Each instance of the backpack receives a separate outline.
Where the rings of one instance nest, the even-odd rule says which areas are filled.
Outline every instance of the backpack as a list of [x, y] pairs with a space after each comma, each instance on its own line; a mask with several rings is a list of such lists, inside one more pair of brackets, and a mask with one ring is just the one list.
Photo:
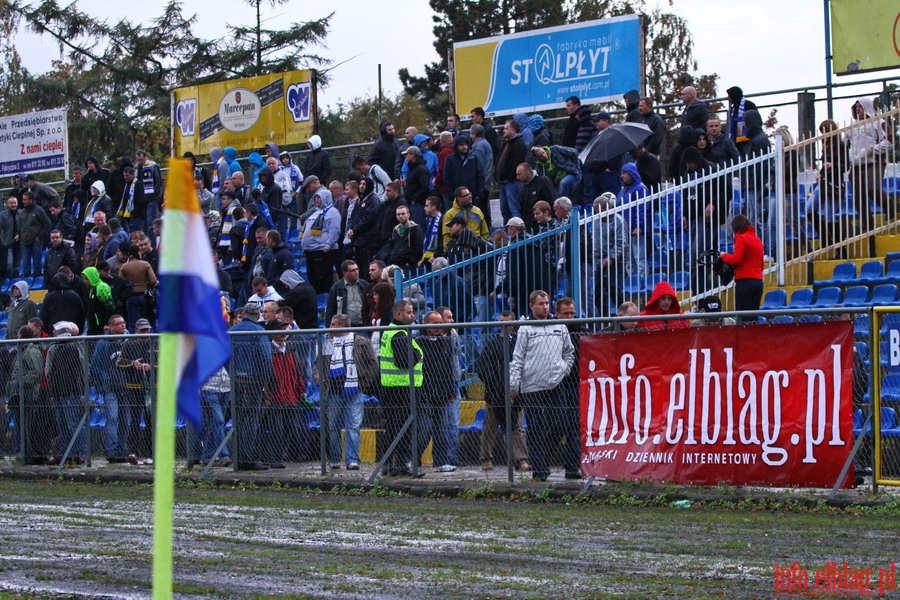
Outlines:
[[715, 274], [719, 277], [722, 285], [726, 285], [732, 282], [735, 271], [734, 266], [727, 263], [723, 260], [718, 250], [709, 250], [701, 253], [698, 259], [697, 264], [701, 266], [710, 266]]

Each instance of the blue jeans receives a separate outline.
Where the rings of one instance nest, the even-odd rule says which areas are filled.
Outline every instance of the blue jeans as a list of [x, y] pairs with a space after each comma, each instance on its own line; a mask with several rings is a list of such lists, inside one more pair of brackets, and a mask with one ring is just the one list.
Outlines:
[[62, 456], [74, 436], [76, 441], [71, 450], [70, 457], [84, 457], [86, 453], [86, 424], [79, 429], [79, 424], [84, 414], [85, 409], [79, 397], [72, 395], [57, 398], [56, 417], [59, 434], [57, 443], [58, 455]]
[[129, 421], [127, 411], [119, 411], [119, 398], [115, 393], [107, 392], [103, 396], [106, 415], [105, 438], [105, 450], [108, 458], [124, 458], [128, 455], [127, 442]]
[[[202, 414], [203, 430], [203, 445], [202, 450], [199, 454], [202, 462], [209, 462], [213, 457], [215, 451], [219, 446], [224, 438], [224, 408], [229, 400], [229, 392], [217, 392], [201, 389], [200, 397]], [[222, 456], [228, 456], [227, 447], [223, 449]]]
[[[146, 218], [146, 222], [150, 224], [159, 216], [159, 201], [156, 199], [151, 199], [146, 202], [145, 208]], [[147, 232], [146, 228], [144, 231]]]
[[579, 171], [579, 173], [566, 175], [560, 182], [558, 188], [558, 196], [565, 196], [570, 198], [570, 201], [583, 177]]
[[144, 311], [146, 302], [143, 293], [138, 293], [131, 296], [126, 300], [127, 322], [128, 331], [135, 331], [136, 321], [144, 316]]
[[142, 231], [146, 232], [148, 228], [147, 227], [148, 221], [143, 217], [137, 217], [133, 216], [127, 219], [124, 219], [123, 227], [130, 233], [136, 231]]
[[338, 464], [341, 460], [341, 429], [345, 429], [345, 456], [347, 465], [352, 462], [359, 463], [360, 429], [363, 419], [364, 407], [363, 396], [359, 393], [353, 396], [345, 396], [331, 391], [327, 396], [328, 438], [328, 448], [329, 462]]
[[447, 411], [446, 406], [439, 406], [422, 402], [416, 406], [417, 414], [416, 424], [417, 428], [417, 449], [420, 465], [422, 456], [427, 446], [429, 439], [433, 441], [432, 450], [432, 463], [434, 467], [453, 464], [447, 443], [449, 439], [447, 428]]
[[[286, 240], [290, 229], [293, 223], [297, 219], [285, 213], [281, 212], [276, 217], [273, 215], [275, 222], [276, 228], [281, 235], [283, 240]], [[284, 210], [297, 214], [297, 203], [295, 199], [289, 204], [280, 206]]]
[[2, 247], [3, 266], [5, 267], [5, 271], [4, 276], [8, 278], [18, 277], [20, 264], [20, 247], [18, 243], [13, 243], [12, 245]]
[[515, 181], [515, 182], [500, 183], [500, 203], [502, 216], [504, 225], [513, 217], [521, 217], [521, 207], [519, 197], [522, 186], [521, 182]]
[[445, 425], [445, 431], [447, 442], [447, 454], [448, 462], [441, 464], [457, 464], [459, 449], [459, 438], [458, 431], [460, 420], [460, 407], [461, 399], [458, 392], [455, 400], [444, 407]]
[[20, 244], [21, 248], [21, 266], [20, 273], [23, 277], [38, 276], [42, 274], [41, 261], [42, 257], [43, 245], [40, 241], [36, 241], [30, 244]]

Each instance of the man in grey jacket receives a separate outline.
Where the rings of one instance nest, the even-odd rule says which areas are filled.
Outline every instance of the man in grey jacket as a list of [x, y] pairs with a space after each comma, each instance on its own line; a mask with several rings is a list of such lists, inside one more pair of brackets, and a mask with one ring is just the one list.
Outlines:
[[[510, 393], [513, 400], [525, 408], [528, 425], [528, 448], [532, 461], [532, 476], [535, 481], [545, 481], [550, 473], [548, 457], [554, 453], [549, 446], [551, 434], [560, 418], [560, 384], [573, 366], [575, 357], [575, 350], [565, 325], [552, 323], [545, 325], [524, 325], [519, 328], [510, 368]], [[550, 295], [542, 290], [534, 290], [529, 297], [529, 306], [533, 320], [546, 320], [550, 318]]]

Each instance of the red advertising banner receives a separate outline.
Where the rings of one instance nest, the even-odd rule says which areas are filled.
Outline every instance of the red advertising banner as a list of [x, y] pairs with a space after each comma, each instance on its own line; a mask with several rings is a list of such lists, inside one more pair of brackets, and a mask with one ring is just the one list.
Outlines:
[[[582, 468], [585, 475], [624, 480], [646, 480], [684, 484], [715, 484], [824, 487], [833, 486], [852, 448], [852, 404], [853, 328], [850, 321], [798, 324], [695, 327], [673, 330], [594, 335], [582, 338], [580, 345], [580, 412], [582, 428]], [[854, 477], [851, 469], [841, 486], [850, 487]]]

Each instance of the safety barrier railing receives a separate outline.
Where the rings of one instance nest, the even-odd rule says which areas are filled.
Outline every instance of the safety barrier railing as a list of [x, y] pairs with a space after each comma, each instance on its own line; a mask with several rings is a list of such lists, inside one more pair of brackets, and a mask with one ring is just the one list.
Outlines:
[[[588, 479], [581, 467], [585, 370], [578, 360], [584, 341], [595, 335], [643, 335], [662, 321], [693, 321], [694, 329], [727, 334], [735, 318], [758, 320], [759, 324], [741, 326], [739, 335], [776, 333], [794, 338], [824, 322], [869, 319], [872, 327], [858, 326], [852, 369], [852, 401], [840, 406], [875, 416], [875, 449], [863, 439], [848, 457], [847, 469], [855, 457], [859, 474], [874, 466], [877, 483], [894, 484], [900, 465], [889, 422], [882, 409], [893, 380], [877, 376], [870, 386], [868, 368], [875, 369], [885, 354], [900, 356], [900, 349], [879, 343], [878, 330], [892, 327], [884, 313], [864, 308], [812, 308], [778, 311], [535, 321], [508, 320], [486, 323], [448, 324], [434, 312], [417, 313], [417, 323], [399, 327], [232, 333], [234, 360], [201, 389], [202, 436], [180, 417], [176, 424], [179, 468], [202, 468], [203, 476], [222, 466], [245, 471], [285, 468], [311, 476], [332, 474], [372, 481], [376, 476], [420, 476], [430, 470], [437, 475], [463, 469], [492, 481]], [[7, 411], [1, 425], [0, 448], [23, 465], [49, 464], [59, 470], [70, 464], [103, 469], [121, 462], [151, 469], [154, 419], [157, 335], [3, 341], [0, 350], [8, 365], [3, 388]], [[854, 420], [854, 438], [866, 438], [872, 430]], [[638, 406], [629, 406], [624, 416], [630, 420]], [[665, 344], [664, 334], [651, 340]]]

